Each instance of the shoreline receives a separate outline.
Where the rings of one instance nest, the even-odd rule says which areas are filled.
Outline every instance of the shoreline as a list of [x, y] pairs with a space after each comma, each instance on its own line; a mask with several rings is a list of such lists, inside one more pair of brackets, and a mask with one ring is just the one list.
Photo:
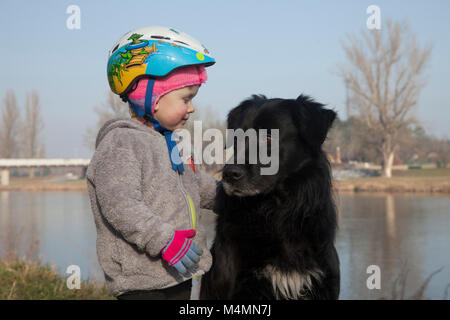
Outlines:
[[446, 195], [450, 194], [450, 179], [447, 177], [394, 177], [389, 179], [381, 177], [373, 177], [369, 178], [363, 178], [343, 180], [340, 181], [334, 180], [333, 183], [334, 190], [340, 193], [389, 193], [432, 194], [439, 194]]
[[44, 179], [40, 177], [31, 179], [24, 177], [26, 178], [13, 178], [8, 186], [4, 186], [0, 185], [0, 192], [3, 191], [52, 191], [87, 192], [87, 184], [86, 179], [81, 179], [68, 181], [54, 182], [49, 182], [50, 179], [48, 177]]
[[[446, 176], [428, 176], [424, 177], [393, 177], [389, 179], [381, 177], [372, 177], [341, 180], [333, 180], [333, 191], [340, 193], [420, 193], [450, 195], [450, 177]], [[12, 179], [10, 186], [0, 186], [0, 191], [50, 191], [73, 192], [87, 192], [87, 184], [85, 179], [61, 182], [49, 182], [41, 178], [29, 180], [28, 178]]]

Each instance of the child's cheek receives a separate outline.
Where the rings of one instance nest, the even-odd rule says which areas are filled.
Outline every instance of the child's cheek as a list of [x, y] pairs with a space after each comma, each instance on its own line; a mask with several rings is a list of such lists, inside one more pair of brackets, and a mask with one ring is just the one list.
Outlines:
[[186, 112], [186, 108], [183, 106], [177, 106], [177, 108], [172, 109], [172, 111], [169, 115], [168, 120], [169, 120], [171, 125], [175, 125], [179, 123], [185, 116]]
[[181, 121], [185, 116], [187, 111], [185, 105], [183, 104], [181, 105], [179, 105], [175, 114], [173, 114], [177, 116], [176, 117], [177, 121]]

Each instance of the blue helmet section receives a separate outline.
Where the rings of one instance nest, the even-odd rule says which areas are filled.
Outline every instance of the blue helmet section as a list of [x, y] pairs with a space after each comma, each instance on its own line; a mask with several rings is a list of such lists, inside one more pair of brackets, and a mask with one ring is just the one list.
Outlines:
[[146, 74], [153, 76], [165, 76], [173, 70], [180, 67], [200, 64], [211, 65], [215, 63], [214, 59], [202, 53], [185, 47], [175, 46], [169, 43], [157, 43], [158, 50], [150, 55], [146, 60], [147, 65]]

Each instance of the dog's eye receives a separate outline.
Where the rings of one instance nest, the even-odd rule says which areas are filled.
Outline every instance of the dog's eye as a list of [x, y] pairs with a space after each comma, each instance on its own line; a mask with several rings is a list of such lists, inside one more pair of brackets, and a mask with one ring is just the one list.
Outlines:
[[272, 139], [271, 141], [271, 136], [269, 135], [265, 136], [261, 136], [259, 140], [262, 143], [271, 143]]

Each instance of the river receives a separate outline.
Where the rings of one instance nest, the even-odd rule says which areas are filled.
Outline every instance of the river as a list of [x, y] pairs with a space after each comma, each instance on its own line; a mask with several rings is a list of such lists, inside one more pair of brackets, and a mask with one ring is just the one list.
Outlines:
[[[395, 279], [399, 285], [395, 291], [398, 297], [404, 292], [404, 298], [412, 297], [431, 274], [440, 269], [431, 279], [420, 298], [433, 299], [442, 299], [450, 279], [450, 198], [429, 195], [351, 194], [342, 194], [337, 196], [339, 227], [336, 244], [341, 263], [341, 299], [367, 299], [392, 298]], [[96, 235], [95, 227], [87, 194], [82, 192], [37, 192], [3, 191], [0, 195], [0, 254], [3, 258], [7, 252], [17, 251], [19, 255], [53, 264], [61, 274], [65, 274], [67, 267], [71, 265], [79, 265], [83, 279], [94, 279], [103, 283], [103, 274], [97, 260], [95, 247]], [[204, 223], [212, 221], [212, 215], [205, 215]]]

